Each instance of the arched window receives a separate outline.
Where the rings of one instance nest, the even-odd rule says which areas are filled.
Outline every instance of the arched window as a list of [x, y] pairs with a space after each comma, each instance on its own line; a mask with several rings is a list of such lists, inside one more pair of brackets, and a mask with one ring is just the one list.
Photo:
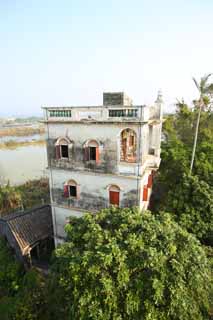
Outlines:
[[72, 142], [66, 137], [64, 138], [58, 138], [55, 144], [56, 150], [56, 159], [68, 159], [69, 157], [69, 147], [72, 146]]
[[125, 129], [121, 132], [120, 139], [120, 161], [128, 162], [132, 163], [136, 162], [136, 158], [137, 142], [137, 137], [135, 131], [131, 129]]
[[115, 185], [111, 185], [109, 188], [109, 203], [110, 205], [114, 205], [119, 206], [120, 200], [120, 189], [119, 187]]
[[79, 185], [77, 184], [75, 180], [70, 180], [64, 184], [64, 197], [69, 198], [74, 198], [79, 199], [80, 191], [79, 193], [80, 189], [79, 191]]
[[95, 140], [90, 140], [86, 142], [84, 146], [84, 160], [87, 161], [96, 161], [94, 162], [99, 163], [100, 158], [99, 156], [100, 152], [99, 143]]

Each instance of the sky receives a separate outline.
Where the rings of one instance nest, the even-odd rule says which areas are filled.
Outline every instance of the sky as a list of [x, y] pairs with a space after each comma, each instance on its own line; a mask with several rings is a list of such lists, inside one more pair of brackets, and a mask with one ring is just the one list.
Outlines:
[[162, 89], [166, 112], [173, 110], [176, 99], [184, 98], [189, 104], [198, 95], [191, 77], [199, 78], [205, 74], [213, 72], [213, 0], [107, 0], [0, 0], [0, 117], [7, 116], [20, 116], [41, 115], [41, 106], [101, 105], [103, 91], [125, 91], [133, 100], [134, 104], [151, 104], [155, 101], [158, 89]]

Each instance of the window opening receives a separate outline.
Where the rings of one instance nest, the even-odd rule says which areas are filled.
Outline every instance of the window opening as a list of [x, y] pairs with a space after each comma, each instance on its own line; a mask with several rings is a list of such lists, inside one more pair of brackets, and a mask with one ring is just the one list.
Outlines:
[[64, 158], [68, 158], [68, 145], [61, 145], [61, 157]]
[[120, 161], [136, 163], [136, 151], [137, 147], [136, 140], [136, 134], [133, 130], [129, 129], [126, 129], [121, 132], [120, 149]]
[[96, 160], [96, 147], [89, 147], [89, 159], [92, 160]]
[[77, 187], [72, 185], [70, 185], [69, 188], [69, 192], [71, 197], [77, 197]]

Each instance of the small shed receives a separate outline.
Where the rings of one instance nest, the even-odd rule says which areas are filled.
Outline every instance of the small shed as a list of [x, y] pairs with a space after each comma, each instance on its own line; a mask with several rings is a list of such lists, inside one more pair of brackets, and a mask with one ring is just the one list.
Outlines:
[[14, 250], [17, 257], [26, 267], [30, 267], [35, 260], [40, 260], [41, 256], [45, 255], [53, 242], [53, 227], [51, 209], [50, 205], [42, 205], [44, 206], [37, 207], [30, 210], [10, 214], [0, 217], [0, 236], [4, 237], [7, 241], [12, 249]]

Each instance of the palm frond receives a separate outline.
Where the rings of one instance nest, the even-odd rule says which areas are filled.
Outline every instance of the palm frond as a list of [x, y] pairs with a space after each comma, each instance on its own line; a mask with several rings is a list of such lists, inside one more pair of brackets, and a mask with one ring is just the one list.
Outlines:
[[198, 90], [200, 91], [200, 86], [195, 78], [193, 78], [193, 80]]
[[201, 78], [200, 84], [201, 92], [203, 93], [207, 93], [207, 89], [208, 85], [207, 84], [209, 77], [211, 77], [212, 74], [209, 74], [205, 75], [205, 76]]
[[206, 89], [206, 93], [213, 94], [213, 83], [212, 83], [208, 85]]
[[212, 73], [205, 75], [201, 78], [201, 81], [202, 79], [205, 84], [212, 75]]
[[200, 82], [199, 84], [195, 78], [193, 78], [193, 79], [196, 86], [199, 91], [203, 96], [203, 94], [207, 94], [209, 93], [208, 88], [209, 87], [208, 82], [209, 79], [212, 75], [212, 73], [205, 75], [202, 77], [201, 78]]

